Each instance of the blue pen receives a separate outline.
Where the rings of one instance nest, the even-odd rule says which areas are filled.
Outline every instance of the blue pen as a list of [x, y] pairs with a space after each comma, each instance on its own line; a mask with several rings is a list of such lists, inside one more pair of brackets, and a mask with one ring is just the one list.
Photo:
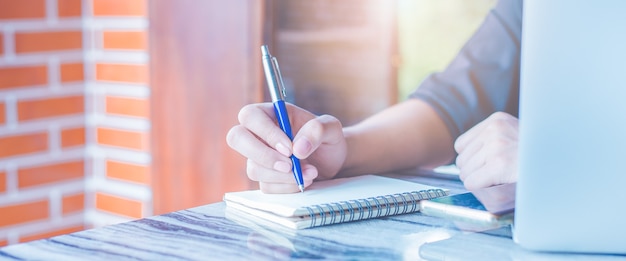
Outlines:
[[[264, 71], [274, 108], [277, 120], [281, 128], [290, 139], [293, 140], [293, 134], [292, 136], [291, 126], [285, 104], [284, 97], [286, 96], [284, 85], [278, 64], [277, 59], [270, 54], [267, 45], [261, 46], [263, 67], [264, 67]], [[291, 157], [294, 177], [301, 192], [304, 192], [304, 184], [300, 162], [300, 160], [292, 154]]]

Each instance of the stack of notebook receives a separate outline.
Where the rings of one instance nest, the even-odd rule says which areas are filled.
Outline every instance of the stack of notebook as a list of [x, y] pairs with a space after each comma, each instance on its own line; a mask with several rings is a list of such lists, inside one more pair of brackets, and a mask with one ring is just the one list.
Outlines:
[[304, 193], [284, 194], [265, 194], [258, 190], [225, 193], [224, 198], [228, 208], [247, 213], [249, 217], [263, 219], [294, 229], [300, 229], [401, 214], [416, 212], [420, 209], [420, 200], [433, 198], [448, 195], [447, 190], [422, 184], [396, 179], [372, 175], [319, 181], [308, 187]]

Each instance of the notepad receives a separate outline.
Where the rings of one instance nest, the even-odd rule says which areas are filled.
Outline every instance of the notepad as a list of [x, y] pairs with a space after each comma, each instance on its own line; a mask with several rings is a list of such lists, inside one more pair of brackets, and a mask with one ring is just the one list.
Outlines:
[[419, 204], [420, 200], [433, 198], [447, 195], [449, 190], [403, 180], [373, 175], [357, 176], [316, 182], [307, 188], [304, 193], [282, 194], [265, 194], [258, 190], [235, 192], [229, 192], [224, 195], [224, 200], [228, 208], [233, 208], [247, 213], [253, 218], [263, 219], [294, 229], [300, 229], [374, 218], [416, 212], [420, 210]]

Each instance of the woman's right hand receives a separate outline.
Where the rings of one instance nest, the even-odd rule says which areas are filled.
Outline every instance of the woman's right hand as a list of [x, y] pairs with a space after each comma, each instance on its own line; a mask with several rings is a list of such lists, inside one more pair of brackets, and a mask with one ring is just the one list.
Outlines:
[[342, 167], [347, 155], [347, 146], [340, 121], [335, 117], [328, 115], [317, 116], [299, 107], [286, 103], [294, 136], [293, 143], [277, 124], [273, 104], [269, 103], [259, 103], [245, 106], [240, 111], [238, 117], [240, 124], [231, 128], [227, 135], [227, 142], [229, 146], [247, 158], [247, 174], [250, 179], [259, 182], [261, 190], [265, 193], [291, 193], [299, 191], [292, 172], [292, 165], [290, 157], [292, 153], [301, 160], [303, 176], [305, 187], [311, 185], [314, 179], [329, 179], [334, 177]]

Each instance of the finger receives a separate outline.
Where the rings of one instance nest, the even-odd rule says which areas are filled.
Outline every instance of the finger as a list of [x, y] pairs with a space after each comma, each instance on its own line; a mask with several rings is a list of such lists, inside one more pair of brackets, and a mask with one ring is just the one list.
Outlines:
[[295, 156], [301, 159], [305, 159], [311, 155], [322, 143], [333, 144], [340, 142], [343, 134], [341, 122], [335, 117], [328, 115], [322, 115], [305, 123], [294, 138], [293, 151]]
[[488, 127], [472, 141], [463, 152], [458, 155], [456, 163], [460, 170], [460, 176], [461, 180], [465, 181], [466, 177], [475, 172], [499, 157], [500, 157], [503, 152], [502, 143], [498, 142], [500, 137], [499, 134], [490, 132]]
[[295, 184], [295, 180], [290, 168], [287, 172], [277, 171], [272, 168], [268, 168], [261, 165], [252, 160], [248, 159], [246, 169], [249, 179], [254, 181], [272, 183]]
[[[286, 173], [277, 172], [260, 166], [254, 162], [249, 160], [247, 164], [247, 173], [249, 178], [255, 181], [259, 181], [261, 186], [265, 188], [263, 192], [268, 193], [287, 193], [300, 192], [299, 188], [296, 184], [296, 182], [292, 172]], [[318, 171], [312, 164], [303, 164], [302, 169], [303, 179], [305, 188], [312, 184], [314, 179], [318, 176]]]
[[240, 124], [242, 125], [271, 147], [275, 149], [285, 156], [289, 156], [292, 154], [291, 149], [291, 141], [287, 135], [283, 132], [277, 124], [272, 103], [264, 103], [262, 104], [253, 104], [245, 106], [240, 110], [238, 117]]
[[283, 194], [300, 192], [299, 188], [295, 183], [291, 184], [279, 183], [270, 183], [260, 182], [259, 185], [260, 189], [263, 193], [270, 194]]
[[456, 164], [460, 169], [464, 168], [468, 168], [472, 165], [476, 165], [478, 160], [478, 153], [480, 153], [483, 148], [484, 144], [481, 139], [473, 139], [473, 141], [466, 146], [463, 150], [457, 151], [458, 155], [456, 159]]
[[481, 133], [488, 123], [489, 122], [482, 121], [461, 135], [456, 139], [454, 144], [454, 148], [457, 153], [460, 153], [467, 149], [473, 142], [480, 133]]
[[464, 186], [469, 190], [484, 188], [497, 184], [493, 181], [495, 177], [493, 172], [486, 168], [482, 168], [469, 174], [463, 181]]
[[459, 169], [459, 178], [463, 181], [465, 181], [468, 176], [475, 172], [479, 169], [483, 167], [485, 164], [486, 157], [484, 153], [478, 153], [473, 155], [473, 157], [464, 162], [460, 165], [459, 164], [460, 161], [457, 161], [457, 166]]
[[469, 190], [479, 189], [502, 184], [509, 183], [515, 180], [511, 181], [507, 178], [503, 179], [504, 176], [508, 176], [500, 172], [503, 170], [497, 170], [490, 167], [485, 167], [487, 168], [482, 168], [476, 171], [466, 178], [463, 182], [465, 187]]
[[517, 166], [516, 161], [505, 157], [497, 157], [491, 160], [490, 160], [480, 168], [469, 174], [463, 182], [467, 190], [483, 188], [496, 185], [515, 182], [517, 179]]
[[[248, 160], [247, 165], [247, 174], [250, 179], [254, 181], [264, 182], [269, 183], [283, 183], [288, 184], [292, 183], [295, 184], [295, 179], [291, 170], [287, 173], [273, 170], [262, 166], [251, 160]], [[308, 180], [310, 184], [318, 175], [318, 171], [313, 165], [309, 164], [303, 164], [302, 167], [303, 180], [306, 184]]]
[[511, 115], [503, 112], [495, 112], [488, 117], [484, 120], [478, 123], [478, 124], [471, 128], [462, 135], [457, 138], [454, 145], [456, 151], [463, 151], [477, 136], [481, 135], [484, 131], [495, 123], [493, 122], [504, 121], [508, 121], [515, 118]]
[[[299, 188], [296, 184], [293, 175], [290, 183], [279, 183], [261, 182], [259, 183], [260, 189], [263, 193], [272, 194], [281, 194], [301, 192]], [[313, 182], [313, 178], [317, 176], [317, 170], [311, 165], [307, 165], [303, 167], [303, 176], [304, 184], [305, 188], [310, 186]]]
[[515, 118], [505, 113], [494, 113], [488, 118], [459, 137], [455, 142], [455, 149], [458, 154], [456, 164], [461, 168], [465, 168], [469, 171], [472, 171], [484, 164], [485, 159], [488, 157], [486, 153], [492, 153], [494, 152], [487, 147], [493, 147], [502, 144], [500, 143], [494, 144], [494, 140], [497, 141], [502, 138], [502, 135], [507, 135], [506, 129], [510, 128], [510, 123], [507, 122]]
[[270, 168], [280, 172], [287, 173], [291, 171], [291, 162], [289, 158], [269, 147], [261, 141], [246, 128], [240, 125], [238, 125], [230, 129], [227, 135], [227, 144], [245, 157], [262, 166], [269, 169]]
[[464, 185], [467, 190], [474, 190], [482, 188], [488, 187], [486, 184], [486, 180], [483, 176], [469, 175], [471, 176], [467, 176], [463, 182]]
[[312, 184], [314, 180], [318, 177], [319, 173], [318, 174], [318, 169], [314, 166], [310, 164], [304, 164], [302, 167], [303, 180], [304, 182], [305, 188], [311, 184]]

